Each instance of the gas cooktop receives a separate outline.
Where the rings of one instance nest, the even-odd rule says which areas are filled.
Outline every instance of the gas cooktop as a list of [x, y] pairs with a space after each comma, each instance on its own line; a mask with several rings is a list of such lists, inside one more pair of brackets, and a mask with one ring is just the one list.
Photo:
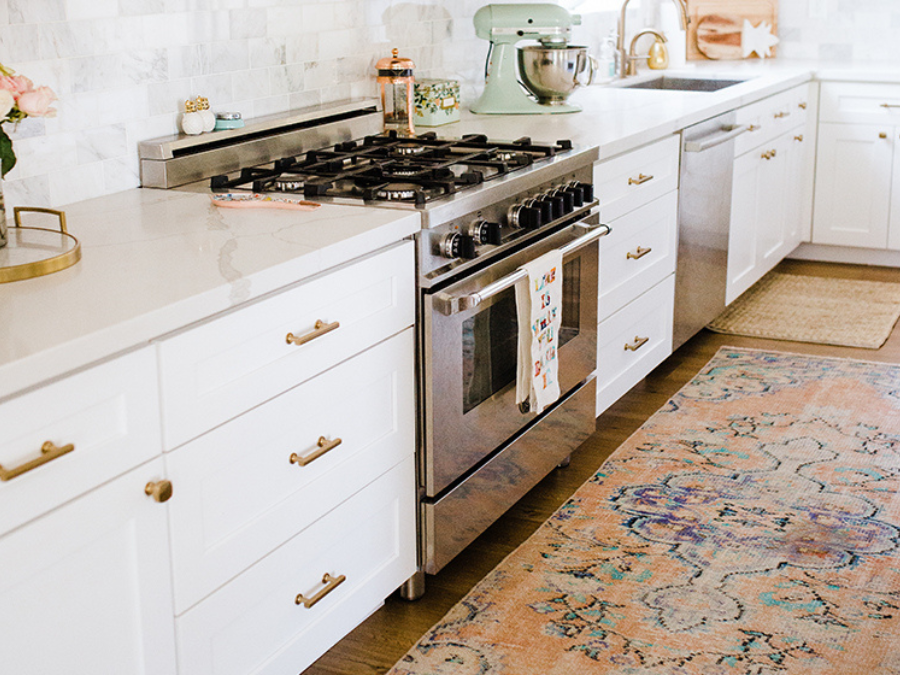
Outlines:
[[221, 174], [210, 177], [209, 188], [215, 192], [243, 190], [256, 193], [271, 192], [301, 193], [307, 198], [322, 197], [353, 199], [369, 202], [405, 202], [420, 206], [528, 167], [535, 163], [573, 149], [570, 141], [559, 141], [553, 144], [536, 144], [528, 137], [509, 142], [489, 141], [485, 135], [471, 135], [458, 139], [443, 139], [430, 132], [412, 138], [399, 136], [395, 133], [367, 136], [361, 139], [341, 142], [327, 148], [311, 150], [299, 155], [286, 157], [258, 166], [243, 168], [235, 174]]

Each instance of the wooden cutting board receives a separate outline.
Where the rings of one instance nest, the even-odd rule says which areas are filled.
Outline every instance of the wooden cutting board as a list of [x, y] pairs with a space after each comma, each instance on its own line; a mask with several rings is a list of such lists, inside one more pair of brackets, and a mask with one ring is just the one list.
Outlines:
[[[692, 60], [705, 59], [716, 59], [727, 60], [743, 58], [742, 33], [745, 19], [755, 28], [764, 22], [771, 26], [771, 32], [777, 36], [778, 0], [688, 0], [689, 15], [691, 19], [687, 35], [687, 58]], [[775, 56], [776, 46], [769, 48], [769, 57]], [[760, 58], [754, 52], [747, 58]]]

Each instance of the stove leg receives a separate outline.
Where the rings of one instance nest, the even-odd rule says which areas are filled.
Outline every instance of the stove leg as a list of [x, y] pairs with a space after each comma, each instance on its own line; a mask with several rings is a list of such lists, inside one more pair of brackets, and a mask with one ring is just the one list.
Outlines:
[[558, 463], [556, 468], [560, 469], [565, 468], [569, 466], [571, 460], [571, 456], [566, 456], [562, 461]]
[[400, 587], [400, 594], [402, 598], [408, 601], [413, 601], [417, 600], [423, 596], [425, 592], [425, 571], [419, 570]]

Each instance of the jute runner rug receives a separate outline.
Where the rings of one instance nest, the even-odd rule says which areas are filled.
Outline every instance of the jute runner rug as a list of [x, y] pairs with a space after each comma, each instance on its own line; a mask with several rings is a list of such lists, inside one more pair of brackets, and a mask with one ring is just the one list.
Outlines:
[[595, 672], [622, 675], [884, 675], [900, 673], [900, 366], [768, 352], [723, 348], [704, 369], [636, 432], [610, 458], [538, 531], [487, 576], [392, 668], [391, 675], [576, 675]]
[[708, 325], [709, 329], [720, 333], [844, 346], [877, 349], [886, 341], [900, 314], [900, 284], [885, 282], [769, 273], [734, 302], [718, 317]]

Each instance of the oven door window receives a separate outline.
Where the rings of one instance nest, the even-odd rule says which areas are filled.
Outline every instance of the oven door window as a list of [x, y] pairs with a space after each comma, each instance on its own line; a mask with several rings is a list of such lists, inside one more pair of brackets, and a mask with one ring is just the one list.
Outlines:
[[[518, 349], [518, 331], [515, 290], [509, 289], [496, 296], [495, 301], [462, 323], [462, 340], [463, 414], [467, 413], [515, 381]], [[562, 327], [560, 333], [559, 349], [579, 335], [580, 319], [580, 304], [578, 294], [581, 287], [581, 259], [577, 257], [563, 265]]]

